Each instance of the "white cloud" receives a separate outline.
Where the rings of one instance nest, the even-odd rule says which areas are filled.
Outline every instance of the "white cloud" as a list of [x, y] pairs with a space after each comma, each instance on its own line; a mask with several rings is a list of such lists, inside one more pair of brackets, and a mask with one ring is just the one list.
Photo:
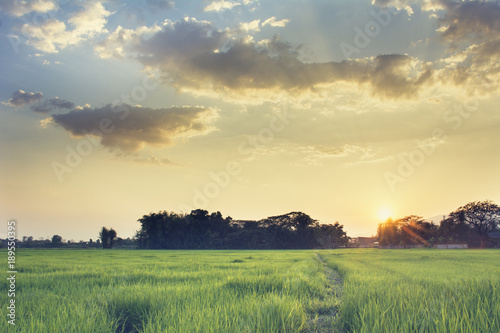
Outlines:
[[251, 6], [255, 4], [259, 5], [257, 0], [250, 0], [232, 1], [234, 2], [223, 0], [218, 0], [220, 1], [215, 1], [211, 3], [207, 6], [204, 9], [205, 12], [221, 12], [227, 10], [229, 10], [237, 6], [243, 6], [250, 7], [251, 11], [255, 10], [256, 6], [252, 7]]
[[161, 31], [161, 27], [157, 25], [153, 25], [152, 27], [141, 26], [136, 29], [126, 29], [120, 26], [117, 27], [115, 31], [108, 36], [106, 40], [97, 44], [94, 49], [101, 58], [116, 58], [121, 59], [130, 56], [130, 48], [139, 40], [150, 38], [155, 33]]
[[83, 9], [75, 13], [68, 19], [66, 23], [53, 18], [46, 21], [42, 24], [38, 25], [27, 23], [23, 25], [22, 30], [27, 39], [26, 44], [32, 46], [40, 51], [48, 53], [56, 53], [60, 50], [71, 45], [76, 45], [85, 40], [90, 39], [102, 33], [106, 33], [105, 25], [107, 21], [107, 17], [112, 14], [105, 9], [101, 3], [92, 2], [85, 4]]
[[392, 7], [398, 10], [405, 10], [410, 16], [414, 14], [411, 4], [415, 4], [415, 0], [372, 0], [372, 5], [377, 5], [383, 7]]
[[446, 6], [445, 1], [441, 0], [372, 0], [372, 4], [383, 7], [390, 7], [394, 8], [398, 10], [403, 10], [407, 12], [410, 16], [414, 14], [412, 6], [420, 6], [423, 11], [436, 11], [444, 9]]
[[53, 123], [53, 121], [52, 117], [49, 117], [45, 118], [39, 121], [41, 127], [45, 129], [46, 129], [49, 124]]
[[244, 23], [240, 23], [240, 26], [239, 26], [241, 30], [248, 33], [249, 32], [256, 32], [260, 31], [260, 20], [258, 19], [253, 21]]
[[3, 10], [7, 13], [12, 16], [19, 17], [27, 14], [32, 12], [36, 12], [45, 13], [57, 9], [55, 1], [49, 0], [0, 0], [0, 10]]
[[204, 8], [204, 11], [208, 12], [212, 11], [216, 12], [220, 12], [226, 10], [232, 9], [233, 7], [238, 6], [241, 4], [239, 3], [235, 3], [223, 0], [219, 0], [221, 1], [215, 1], [210, 4]]
[[266, 20], [262, 23], [262, 26], [271, 25], [269, 26], [276, 27], [284, 27], [291, 21], [288, 19], [283, 19], [278, 21], [275, 16], [272, 17]]
[[[427, 11], [436, 11], [445, 9], [445, 6], [441, 0], [423, 0], [422, 2], [421, 0], [422, 10]], [[431, 16], [434, 15], [436, 14], [431, 14]]]
[[55, 19], [49, 19], [42, 25], [38, 25], [24, 24], [22, 29], [26, 37], [28, 37], [27, 44], [43, 52], [50, 53], [58, 53], [58, 48], [63, 48], [72, 42], [70, 36], [70, 34], [66, 33], [66, 26], [64, 22], [61, 22]]
[[98, 34], [103, 32], [107, 32], [104, 28], [107, 22], [107, 17], [112, 14], [105, 9], [103, 5], [98, 2], [93, 3], [89, 3], [85, 5], [84, 10], [78, 12], [71, 17], [68, 21], [69, 24], [74, 27], [72, 31], [73, 34], [79, 37], [85, 37], [90, 38]]

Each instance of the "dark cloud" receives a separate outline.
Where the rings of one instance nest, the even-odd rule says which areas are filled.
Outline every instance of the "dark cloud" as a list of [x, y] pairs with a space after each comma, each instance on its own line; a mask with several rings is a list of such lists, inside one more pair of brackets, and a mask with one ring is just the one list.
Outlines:
[[[415, 97], [418, 93], [418, 91], [424, 84], [429, 83], [432, 78], [432, 70], [429, 66], [420, 64], [419, 62], [408, 56], [404, 55], [381, 55], [376, 58], [374, 68], [370, 76], [370, 81], [373, 86], [375, 93], [395, 98], [402, 97]], [[412, 71], [416, 69], [418, 74], [412, 76]], [[423, 67], [418, 70], [417, 66]]]
[[445, 15], [439, 19], [441, 38], [450, 46], [450, 50], [456, 54], [455, 60], [450, 61], [451, 65], [448, 71], [444, 71], [441, 76], [442, 81], [450, 80], [458, 85], [468, 85], [473, 92], [478, 91], [483, 93], [497, 90], [500, 74], [500, 3], [488, 1], [469, 1], [457, 2], [446, 0], [439, 1], [446, 10]]
[[[319, 63], [306, 63], [300, 60], [300, 48], [281, 41], [277, 38], [257, 43], [245, 36], [241, 36], [239, 31], [217, 30], [211, 23], [192, 19], [186, 19], [176, 22], [168, 22], [162, 28], [137, 31], [119, 29], [106, 41], [99, 46], [105, 56], [129, 57], [138, 61], [148, 68], [160, 73], [164, 82], [182, 91], [187, 90], [203, 94], [209, 94], [245, 96], [257, 92], [271, 94], [278, 92], [286, 92], [292, 94], [311, 92], [318, 87], [339, 82], [349, 82], [357, 84], [370, 84], [374, 94], [393, 98], [414, 96], [418, 90], [431, 77], [431, 71], [424, 67], [420, 73], [413, 69], [414, 76], [408, 76], [406, 72], [401, 71], [402, 65], [412, 62], [413, 58], [404, 55], [390, 56], [379, 56], [372, 59]], [[119, 54], [109, 54], [110, 49], [124, 50]]]
[[428, 0], [424, 1], [416, 0], [372, 0], [372, 4], [382, 7], [393, 7], [399, 9], [414, 6], [420, 6], [423, 11], [430, 11], [443, 10], [443, 15], [440, 15], [438, 20], [441, 28], [441, 36], [446, 40], [453, 43], [465, 41], [471, 41], [475, 43], [493, 38], [497, 40], [500, 29], [500, 4], [498, 1], [478, 0], [465, 0], [461, 1], [451, 0]]
[[5, 103], [4, 104], [13, 106], [17, 107], [21, 107], [27, 104], [35, 103], [40, 101], [44, 95], [40, 92], [35, 92], [37, 93], [30, 92], [26, 92], [22, 90], [18, 90], [13, 93], [11, 98]]
[[75, 137], [81, 137], [88, 134], [92, 134], [100, 138], [100, 144], [113, 150], [117, 149], [127, 153], [138, 151], [146, 145], [159, 147], [172, 144], [176, 139], [187, 138], [208, 133], [214, 130], [212, 124], [218, 113], [213, 109], [201, 107], [177, 107], [156, 109], [144, 107], [124, 105], [118, 106], [107, 105], [101, 108], [81, 108], [75, 109], [65, 114], [52, 115], [54, 123], [61, 126]]
[[429, 0], [425, 1], [409, 0], [372, 0], [372, 4], [384, 7], [392, 7], [411, 11], [411, 7], [419, 6], [424, 11], [432, 12], [438, 23], [439, 27], [437, 31], [443, 43], [448, 46], [448, 54], [444, 54], [441, 63], [436, 66], [438, 74], [433, 77], [445, 84], [452, 83], [470, 93], [489, 93], [497, 89], [500, 76], [500, 1], [479, 1]]
[[472, 41], [476, 43], [480, 41], [486, 41], [492, 39], [498, 39], [500, 31], [500, 5], [498, 2], [476, 1], [469, 1], [457, 2], [446, 0], [442, 0], [441, 3], [446, 9], [446, 15], [440, 19], [440, 24], [443, 28], [442, 35], [443, 38], [453, 43], [460, 41]]
[[31, 108], [34, 112], [44, 113], [48, 113], [56, 109], [71, 109], [75, 107], [74, 103], [71, 102], [66, 100], [56, 97], [51, 99], [43, 101], [42, 103], [36, 105], [32, 105]]

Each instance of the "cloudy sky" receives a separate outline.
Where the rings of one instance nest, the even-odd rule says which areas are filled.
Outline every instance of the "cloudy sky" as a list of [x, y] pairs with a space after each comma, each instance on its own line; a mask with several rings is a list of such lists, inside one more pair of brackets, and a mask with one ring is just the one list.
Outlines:
[[398, 217], [413, 214], [429, 217], [445, 214], [470, 201], [490, 199], [500, 203], [500, 99], [498, 85], [500, 74], [500, 5], [498, 1], [407, 0], [311, 1], [270, 0], [184, 1], [148, 0], [136, 1], [16, 0], [0, 2], [0, 190], [1, 220], [17, 219], [20, 236], [51, 237], [54, 233], [73, 240], [96, 238], [101, 226], [115, 227], [120, 237], [132, 236], [142, 215], [161, 210], [184, 212], [199, 207], [241, 219], [254, 219], [301, 210], [324, 223], [341, 222], [351, 236], [375, 234], [377, 223], [388, 216]]

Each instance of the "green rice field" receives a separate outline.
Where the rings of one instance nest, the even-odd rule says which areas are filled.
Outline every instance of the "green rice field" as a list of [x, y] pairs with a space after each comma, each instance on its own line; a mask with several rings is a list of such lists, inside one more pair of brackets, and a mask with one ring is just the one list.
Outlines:
[[413, 249], [415, 250], [330, 251], [322, 255], [330, 267], [337, 269], [344, 278], [344, 289], [340, 311], [340, 328], [346, 332], [500, 332], [500, 250], [455, 250]]
[[17, 251], [16, 310], [16, 327], [7, 324], [8, 281], [3, 278], [0, 299], [4, 313], [0, 326], [2, 332], [266, 332], [500, 332], [500, 250], [445, 250], [423, 249], [398, 250], [357, 249], [321, 250], [202, 251], [148, 250], [33, 250], [22, 249]]

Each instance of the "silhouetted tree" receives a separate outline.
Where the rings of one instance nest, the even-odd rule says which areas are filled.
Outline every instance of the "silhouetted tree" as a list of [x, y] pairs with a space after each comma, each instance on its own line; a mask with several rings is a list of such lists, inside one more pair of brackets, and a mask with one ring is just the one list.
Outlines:
[[101, 241], [103, 249], [111, 249], [113, 245], [114, 239], [115, 239], [117, 235], [115, 230], [111, 228], [109, 231], [106, 227], [102, 227], [102, 228], [99, 234]]
[[108, 230], [108, 238], [109, 248], [112, 248], [114, 243], [115, 237], [116, 239], [117, 234], [115, 230], [111, 228], [111, 229]]
[[343, 229], [343, 224], [342, 226], [338, 221], [333, 224], [322, 224], [317, 227], [316, 232], [317, 235], [316, 238], [318, 245], [322, 248], [332, 248], [345, 247], [349, 242], [349, 238], [346, 233]]
[[220, 212], [210, 213], [205, 210], [197, 209], [186, 215], [181, 215], [164, 211], [143, 216], [139, 221], [142, 227], [136, 234], [137, 245], [142, 248], [189, 249], [207, 249], [224, 248], [247, 249], [260, 249], [311, 248], [318, 247], [318, 238], [322, 232], [328, 233], [330, 237], [330, 247], [344, 246], [348, 239], [340, 224], [327, 225], [321, 229], [320, 224], [305, 213], [299, 212], [292, 212], [287, 214], [271, 217], [258, 221], [235, 221], [230, 217], [224, 218]]
[[22, 247], [29, 248], [33, 247], [33, 236], [23, 236], [22, 239]]
[[108, 244], [108, 233], [109, 233], [107, 228], [103, 226], [99, 234], [99, 238], [101, 239], [102, 246], [105, 250], [107, 248]]
[[54, 247], [60, 247], [62, 244], [62, 237], [58, 235], [53, 235], [51, 241], [51, 246]]
[[491, 201], [474, 201], [476, 202], [471, 202], [459, 208], [450, 214], [450, 218], [459, 223], [464, 223], [470, 227], [480, 238], [480, 245], [482, 249], [486, 244], [489, 234], [499, 226], [500, 222], [500, 207]]
[[455, 242], [462, 243], [470, 244], [470, 234], [471, 230], [469, 226], [465, 223], [464, 214], [460, 212], [460, 214], [453, 216], [449, 216], [443, 219], [440, 224], [437, 234], [438, 239], [442, 242], [446, 239], [452, 238]]

